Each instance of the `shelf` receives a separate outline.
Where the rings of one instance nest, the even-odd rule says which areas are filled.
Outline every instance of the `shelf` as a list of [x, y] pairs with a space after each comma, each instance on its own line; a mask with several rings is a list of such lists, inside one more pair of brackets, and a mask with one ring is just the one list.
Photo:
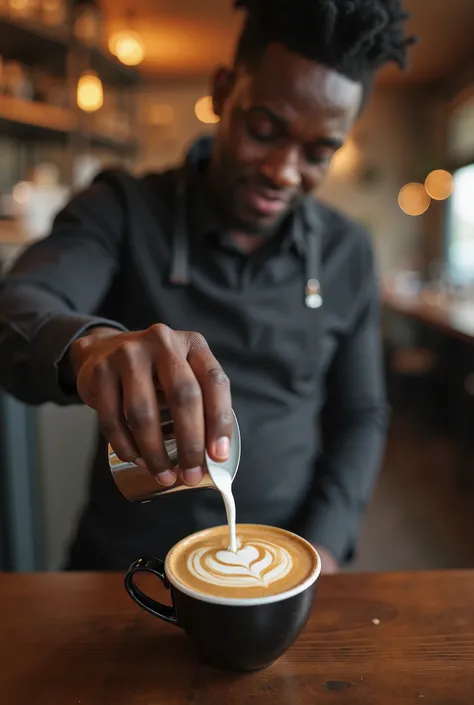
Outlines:
[[0, 46], [2, 56], [10, 59], [14, 59], [31, 66], [37, 66], [40, 62], [44, 65], [49, 65], [56, 73], [65, 71], [69, 39], [69, 31], [67, 27], [57, 28], [50, 27], [34, 21], [20, 18], [13, 18], [6, 15], [0, 9]]
[[12, 17], [0, 9], [0, 27], [4, 27], [11, 32], [13, 31], [19, 34], [27, 35], [26, 38], [31, 39], [34, 37], [40, 41], [51, 43], [67, 48], [69, 40], [69, 29], [63, 26], [59, 27], [54, 27], [31, 19], [18, 17]]
[[75, 133], [96, 146], [101, 146], [125, 153], [134, 153], [139, 146], [135, 141], [114, 139], [96, 130], [90, 130], [80, 123], [79, 116], [70, 110], [56, 106], [13, 98], [9, 96], [0, 96], [0, 134], [18, 137], [28, 137], [36, 139], [49, 139], [64, 140]]
[[59, 135], [66, 136], [77, 129], [77, 117], [68, 109], [56, 106], [14, 98], [9, 96], [0, 95], [0, 112], [1, 134], [22, 135], [36, 137], [46, 136]]
[[69, 26], [59, 27], [49, 27], [37, 21], [7, 15], [0, 9], [0, 41], [1, 55], [9, 58], [13, 58], [30, 66], [36, 66], [40, 63], [48, 65], [53, 69], [55, 74], [66, 72], [67, 56], [70, 49], [75, 47], [89, 57], [91, 68], [97, 71], [106, 85], [114, 85], [119, 84], [131, 86], [136, 85], [141, 78], [137, 69], [123, 65], [110, 53], [97, 47], [89, 48], [73, 37]]
[[[69, 96], [75, 89], [75, 83], [83, 71], [92, 68], [97, 71], [106, 87], [116, 86], [118, 92], [123, 89], [123, 98], [129, 98], [127, 88], [136, 85], [140, 80], [140, 74], [135, 68], [125, 66], [106, 50], [99, 47], [89, 48], [73, 37], [70, 22], [60, 27], [50, 27], [37, 20], [23, 18], [11, 15], [0, 9], [0, 55], [6, 59], [20, 62], [33, 69], [41, 68], [55, 76], [61, 76]], [[43, 102], [14, 98], [0, 94], [0, 135], [19, 140], [66, 143], [74, 150], [91, 146], [102, 147], [126, 155], [135, 154], [139, 143], [133, 139], [118, 140], [119, 132], [110, 132], [98, 122], [98, 130], [93, 129], [94, 122], [85, 120], [84, 116], [73, 103], [68, 109]]]

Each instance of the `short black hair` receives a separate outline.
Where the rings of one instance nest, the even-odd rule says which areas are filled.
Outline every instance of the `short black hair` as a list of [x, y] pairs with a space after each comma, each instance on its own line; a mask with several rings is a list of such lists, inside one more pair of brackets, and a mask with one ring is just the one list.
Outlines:
[[409, 17], [403, 10], [400, 0], [234, 0], [234, 6], [247, 10], [247, 18], [237, 46], [235, 63], [251, 68], [271, 42], [281, 42], [289, 49], [305, 57], [335, 70], [353, 80], [368, 84], [377, 70], [386, 63], [392, 61], [404, 69], [406, 61], [407, 48], [415, 42], [415, 38], [404, 34], [403, 23]]

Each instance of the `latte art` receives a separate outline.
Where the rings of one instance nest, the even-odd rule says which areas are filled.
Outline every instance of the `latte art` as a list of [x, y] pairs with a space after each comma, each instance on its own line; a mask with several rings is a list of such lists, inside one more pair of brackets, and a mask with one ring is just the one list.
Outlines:
[[237, 524], [237, 553], [228, 550], [228, 526], [222, 526], [203, 530], [182, 540], [168, 554], [165, 570], [172, 583], [205, 595], [222, 598], [256, 599], [284, 593], [302, 583], [318, 568], [318, 561], [313, 548], [298, 536], [278, 528], [252, 524]]
[[257, 539], [250, 542], [238, 541], [238, 552], [234, 553], [230, 551], [198, 546], [191, 552], [187, 559], [187, 569], [194, 577], [212, 585], [237, 588], [256, 587], [266, 587], [286, 577], [291, 571], [293, 563], [290, 553], [284, 548], [262, 539]]

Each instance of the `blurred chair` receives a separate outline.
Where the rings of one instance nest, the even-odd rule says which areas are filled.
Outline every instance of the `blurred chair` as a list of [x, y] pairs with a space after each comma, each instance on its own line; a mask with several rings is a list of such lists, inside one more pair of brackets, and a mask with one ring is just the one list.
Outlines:
[[387, 359], [388, 391], [389, 397], [393, 405], [403, 410], [408, 410], [427, 420], [431, 410], [431, 403], [434, 397], [434, 384], [438, 358], [434, 351], [421, 346], [410, 346], [408, 347], [396, 347], [388, 351]]
[[432, 421], [432, 413], [435, 405], [436, 391], [436, 380], [438, 364], [438, 356], [435, 347], [429, 337], [425, 339], [424, 333], [416, 324], [388, 311], [384, 317], [383, 324], [387, 387], [389, 399], [394, 409], [409, 413], [414, 416], [420, 421], [422, 426], [427, 425]]

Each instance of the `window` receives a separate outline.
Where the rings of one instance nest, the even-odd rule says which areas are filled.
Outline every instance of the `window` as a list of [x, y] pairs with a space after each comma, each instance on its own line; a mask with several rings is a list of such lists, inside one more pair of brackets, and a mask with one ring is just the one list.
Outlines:
[[453, 193], [449, 202], [448, 225], [447, 235], [448, 239], [448, 263], [451, 276], [455, 282], [462, 284], [470, 282], [474, 283], [474, 164], [470, 164], [455, 171]]

